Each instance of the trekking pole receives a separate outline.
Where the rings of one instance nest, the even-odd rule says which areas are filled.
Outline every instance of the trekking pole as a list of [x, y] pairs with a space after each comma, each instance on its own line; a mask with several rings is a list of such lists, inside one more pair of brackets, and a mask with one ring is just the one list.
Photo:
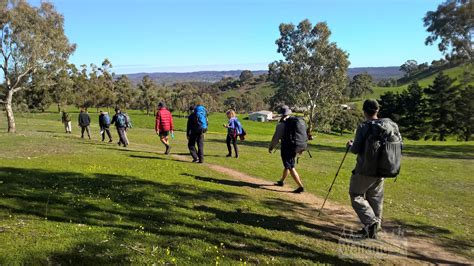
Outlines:
[[319, 217], [322, 211], [330, 193], [337, 177], [345, 159], [348, 152], [351, 146], [348, 146], [345, 153], [340, 165], [336, 173], [335, 178], [334, 178], [330, 187], [323, 203], [319, 211], [318, 217]]
[[310, 158], [313, 158], [311, 153], [309, 149], [307, 149], [307, 152]]

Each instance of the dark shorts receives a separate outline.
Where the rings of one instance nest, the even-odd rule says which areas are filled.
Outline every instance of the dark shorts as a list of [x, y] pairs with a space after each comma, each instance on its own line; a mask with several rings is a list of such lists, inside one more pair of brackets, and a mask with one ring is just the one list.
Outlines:
[[295, 168], [296, 162], [296, 152], [291, 151], [286, 149], [281, 149], [281, 156], [284, 168], [286, 169], [290, 169]]
[[170, 131], [160, 131], [159, 134], [160, 137], [163, 138], [168, 137], [170, 135]]

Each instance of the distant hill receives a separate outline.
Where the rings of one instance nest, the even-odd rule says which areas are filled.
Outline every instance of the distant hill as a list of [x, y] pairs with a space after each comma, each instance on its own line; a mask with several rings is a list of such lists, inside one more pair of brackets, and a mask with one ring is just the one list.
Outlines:
[[[135, 83], [139, 83], [145, 75], [149, 76], [156, 82], [160, 84], [162, 83], [169, 84], [180, 82], [208, 82], [213, 83], [227, 77], [238, 78], [243, 70], [233, 70], [231, 71], [203, 71], [182, 73], [168, 72], [143, 73], [127, 74], [127, 76]], [[265, 69], [260, 71], [252, 71], [255, 76], [268, 73]]]
[[[180, 82], [208, 82], [213, 83], [227, 77], [238, 78], [243, 70], [233, 70], [231, 71], [205, 71], [182, 73], [166, 72], [144, 73], [125, 74], [136, 84], [140, 82], [145, 75], [149, 75], [154, 81], [160, 84], [164, 83], [169, 84]], [[348, 73], [350, 77], [362, 73], [366, 72], [373, 76], [375, 81], [382, 79], [394, 78], [397, 79], [403, 76], [403, 73], [399, 71], [399, 67], [360, 67], [358, 68], [349, 68]], [[266, 74], [268, 70], [261, 70], [257, 71], [252, 71], [255, 76], [259, 75]]]
[[400, 71], [398, 66], [390, 66], [388, 67], [365, 67], [349, 68], [348, 70], [348, 74], [351, 78], [355, 75], [367, 72], [367, 73], [371, 75], [375, 81], [378, 81], [382, 79], [387, 79], [392, 78], [397, 79], [403, 76], [405, 74], [404, 73]]

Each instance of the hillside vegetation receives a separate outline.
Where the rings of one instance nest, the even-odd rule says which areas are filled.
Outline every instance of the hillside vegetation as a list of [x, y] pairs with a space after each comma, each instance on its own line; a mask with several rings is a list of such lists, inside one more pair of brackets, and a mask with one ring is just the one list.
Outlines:
[[[426, 77], [419, 79], [415, 79], [417, 78], [407, 80], [404, 84], [398, 86], [392, 87], [381, 87], [377, 86], [373, 87], [374, 92], [365, 96], [364, 95], [364, 99], [370, 98], [379, 99], [381, 95], [387, 92], [401, 92], [406, 89], [411, 82], [416, 81], [418, 82], [420, 86], [424, 88], [432, 85], [434, 80], [436, 76], [439, 72], [435, 72], [430, 75]], [[464, 71], [464, 66], [457, 66], [441, 71], [447, 75], [451, 78], [456, 78], [456, 84], [460, 84], [459, 83]], [[355, 103], [361, 107], [363, 99], [359, 99]], [[474, 84], [474, 81], [471, 81], [470, 84]]]

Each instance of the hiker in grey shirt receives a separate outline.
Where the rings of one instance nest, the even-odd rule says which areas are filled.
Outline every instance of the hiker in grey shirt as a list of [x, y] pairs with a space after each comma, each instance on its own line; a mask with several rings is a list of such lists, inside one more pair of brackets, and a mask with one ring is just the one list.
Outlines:
[[276, 186], [283, 186], [286, 178], [291, 175], [299, 187], [292, 193], [300, 193], [304, 192], [304, 188], [300, 177], [296, 169], [296, 159], [297, 153], [291, 149], [290, 144], [286, 142], [284, 137], [285, 133], [285, 122], [290, 116], [292, 112], [288, 106], [285, 105], [281, 107], [279, 112], [282, 116], [281, 120], [277, 125], [271, 142], [269, 148], [270, 154], [274, 150], [281, 141], [281, 148], [280, 146], [282, 162], [284, 167], [280, 180], [275, 183]]
[[367, 176], [361, 174], [364, 163], [364, 148], [366, 140], [369, 134], [370, 126], [369, 122], [378, 119], [378, 113], [380, 106], [376, 100], [369, 99], [364, 102], [363, 109], [367, 121], [361, 124], [357, 129], [354, 141], [350, 140], [347, 145], [352, 153], [357, 154], [357, 162], [350, 180], [349, 192], [353, 208], [364, 226], [358, 233], [361, 237], [368, 238], [377, 238], [377, 230], [380, 228], [382, 217], [384, 190], [384, 178]]

